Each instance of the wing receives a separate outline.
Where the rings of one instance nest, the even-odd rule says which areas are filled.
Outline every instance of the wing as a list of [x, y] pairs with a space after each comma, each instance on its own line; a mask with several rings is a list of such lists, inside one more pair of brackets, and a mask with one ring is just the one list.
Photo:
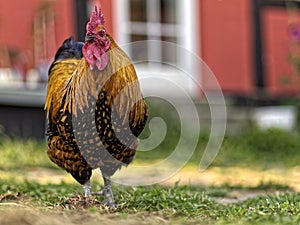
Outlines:
[[[70, 79], [76, 68], [80, 60], [83, 56], [82, 51], [83, 42], [74, 42], [73, 37], [69, 37], [71, 38], [66, 39], [60, 47], [56, 53], [54, 61], [51, 65], [49, 69], [48, 87], [46, 99], [45, 109], [47, 112], [47, 118], [53, 118], [59, 109], [62, 102], [62, 97], [61, 93], [64, 88], [66, 81]], [[50, 113], [52, 115], [49, 117]]]
[[73, 131], [72, 120], [72, 116], [70, 112], [66, 107], [65, 100], [65, 88], [67, 83], [69, 82], [77, 68], [82, 57], [82, 43], [78, 42], [74, 42], [73, 38], [68, 38], [58, 50], [55, 56], [55, 59], [49, 69], [48, 88], [46, 97], [45, 110], [47, 111], [48, 125], [47, 133], [48, 137], [48, 145], [47, 154], [53, 162], [71, 174], [79, 183], [83, 184], [91, 177], [91, 168], [82, 156], [81, 152], [79, 150]]

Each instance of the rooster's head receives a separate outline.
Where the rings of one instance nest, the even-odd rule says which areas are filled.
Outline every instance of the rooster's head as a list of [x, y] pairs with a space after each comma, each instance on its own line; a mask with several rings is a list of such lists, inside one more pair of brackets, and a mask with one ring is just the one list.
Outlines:
[[106, 53], [110, 46], [110, 41], [108, 36], [104, 27], [104, 17], [100, 8], [99, 10], [95, 5], [95, 8], [91, 15], [89, 22], [87, 23], [86, 30], [86, 34], [85, 43], [82, 49], [83, 55], [86, 60], [89, 64], [91, 69], [93, 69], [95, 64], [100, 71], [101, 71], [105, 69], [108, 63], [108, 57]]

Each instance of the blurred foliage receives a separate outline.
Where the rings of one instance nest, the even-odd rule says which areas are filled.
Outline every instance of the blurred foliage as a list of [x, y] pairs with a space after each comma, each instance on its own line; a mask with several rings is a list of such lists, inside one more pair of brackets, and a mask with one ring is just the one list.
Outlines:
[[213, 165], [226, 166], [255, 166], [264, 168], [275, 167], [287, 167], [298, 166], [300, 162], [300, 157], [299, 153], [300, 145], [300, 134], [297, 132], [289, 132], [277, 129], [260, 130], [257, 126], [252, 126], [235, 136], [226, 136], [221, 149]]
[[[298, 166], [300, 161], [300, 134], [298, 131], [290, 132], [276, 129], [260, 130], [256, 125], [251, 125], [247, 128], [242, 130], [237, 134], [234, 135], [226, 134], [219, 152], [212, 165], [213, 166], [244, 166], [259, 167], [264, 169], [275, 167], [289, 167]], [[26, 140], [12, 139], [0, 134], [0, 169], [4, 170], [38, 166], [42, 167], [59, 168], [48, 159], [46, 153], [47, 145], [46, 141]], [[161, 117], [164, 121], [167, 128], [166, 134], [161, 143], [153, 149], [149, 151], [138, 151], [136, 155], [136, 162], [142, 164], [147, 164], [162, 160], [172, 154], [178, 143], [179, 138], [181, 134], [181, 124], [175, 109], [171, 104], [154, 104], [150, 103], [150, 116], [149, 121], [155, 117]], [[198, 165], [209, 140], [209, 132], [201, 130], [197, 145], [191, 158], [189, 162]], [[140, 137], [145, 138], [149, 137], [151, 133], [148, 125]], [[179, 150], [184, 154], [191, 151], [186, 145]], [[143, 149], [143, 145], [138, 148]]]
[[4, 136], [0, 137], [0, 169], [4, 170], [15, 169], [22, 169], [26, 167], [33, 167], [37, 166], [46, 167], [52, 167], [52, 164], [48, 158], [46, 154], [46, 145], [45, 141], [39, 141], [32, 139], [26, 140], [12, 139]]
[[[221, 148], [216, 158], [213, 163], [214, 166], [252, 166], [264, 168], [277, 167], [291, 167], [299, 165], [300, 161], [300, 156], [299, 152], [300, 148], [300, 132], [298, 131], [291, 132], [273, 128], [265, 130], [263, 130], [254, 124], [250, 124], [247, 128], [240, 131], [234, 135], [226, 134], [223, 141]], [[164, 159], [172, 153], [178, 143], [178, 139], [181, 134], [181, 124], [177, 121], [180, 121], [174, 107], [158, 100], [153, 105], [153, 102], [149, 102], [150, 110], [154, 115], [150, 114], [149, 122], [154, 116], [161, 116], [167, 125], [167, 134], [161, 144], [151, 151], [145, 152], [138, 152], [137, 155], [136, 160], [140, 162]], [[195, 163], [199, 164], [204, 151], [209, 140], [209, 132], [202, 129], [198, 140], [198, 144], [190, 161], [190, 163]], [[142, 134], [143, 138], [149, 137], [149, 130], [147, 127]], [[182, 149], [182, 154], [185, 154], [187, 149]], [[286, 104], [290, 104], [290, 102], [286, 102]]]

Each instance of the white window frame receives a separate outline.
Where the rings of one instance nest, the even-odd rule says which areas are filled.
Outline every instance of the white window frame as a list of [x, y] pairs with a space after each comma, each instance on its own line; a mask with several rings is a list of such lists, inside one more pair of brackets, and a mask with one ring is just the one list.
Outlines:
[[[200, 15], [199, 8], [200, 0], [173, 0], [177, 2], [177, 25], [162, 24], [158, 23], [151, 23], [147, 22], [147, 28], [142, 28], [148, 30], [147, 35], [151, 37], [151, 32], [157, 32], [158, 35], [161, 35], [161, 26], [165, 26], [165, 28], [170, 29], [172, 33], [175, 27], [177, 44], [182, 48], [192, 53], [190, 58], [185, 56], [180, 58], [181, 55], [176, 56], [179, 64], [184, 64], [184, 68], [189, 68], [189, 73], [194, 81], [187, 79], [186, 82], [182, 80], [186, 76], [182, 76], [175, 74], [170, 70], [159, 67], [155, 73], [159, 76], [163, 75], [165, 78], [170, 79], [175, 83], [180, 83], [181, 87], [184, 82], [184, 87], [191, 95], [196, 97], [200, 92], [199, 87], [197, 83], [201, 85], [201, 68], [192, 61], [196, 59], [192, 55], [194, 54], [200, 57], [201, 46], [200, 31], [199, 32]], [[113, 9], [115, 18], [113, 26], [115, 39], [121, 46], [129, 43], [130, 34], [128, 35], [129, 26], [134, 23], [138, 27], [138, 22], [132, 22], [128, 23], [130, 10], [129, 9], [129, 0], [113, 0]], [[147, 77], [149, 71], [148, 68], [137, 68], [140, 78]], [[154, 52], [158, 50], [154, 48], [149, 48], [147, 49], [153, 52], [148, 52], [148, 55], [155, 56], [157, 60], [160, 60], [160, 52]], [[147, 0], [147, 7], [153, 7], [152, 0]], [[160, 18], [160, 15], [147, 15], [148, 19], [150, 17]], [[156, 88], [154, 87], [146, 87], [149, 88]], [[152, 18], [151, 21], [156, 20]], [[153, 77], [153, 70], [151, 73]], [[126, 52], [130, 55], [129, 51]]]

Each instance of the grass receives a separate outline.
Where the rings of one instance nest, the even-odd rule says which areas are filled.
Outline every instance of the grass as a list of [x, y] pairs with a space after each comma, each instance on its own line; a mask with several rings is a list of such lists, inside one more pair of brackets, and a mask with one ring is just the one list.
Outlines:
[[[300, 222], [300, 194], [291, 192], [284, 193], [274, 192], [232, 204], [224, 204], [220, 202], [220, 199], [228, 197], [226, 193], [239, 190], [250, 190], [246, 187], [231, 187], [227, 186], [219, 187], [196, 187], [175, 185], [171, 187], [158, 186], [130, 188], [128, 187], [114, 187], [116, 200], [120, 204], [119, 209], [115, 212], [110, 212], [96, 204], [88, 205], [86, 202], [91, 200], [84, 200], [80, 202], [74, 193], [80, 192], [79, 186], [65, 183], [57, 184], [48, 184], [42, 185], [35, 182], [24, 182], [20, 183], [12, 181], [0, 180], [1, 193], [6, 193], [6, 199], [2, 199], [0, 206], [0, 210], [3, 210], [4, 203], [9, 202], [16, 202], [31, 208], [39, 209], [39, 213], [46, 214], [50, 211], [56, 212], [58, 217], [61, 210], [68, 212], [73, 211], [70, 216], [79, 213], [87, 213], [92, 218], [96, 218], [101, 222], [101, 215], [114, 215], [114, 219], [118, 220], [126, 218], [136, 218], [135, 221], [141, 222], [144, 216], [164, 220], [168, 223], [180, 223], [184, 221], [185, 224], [275, 224], [295, 224]], [[269, 186], [270, 190], [265, 187], [264, 192], [274, 191], [273, 186]], [[224, 191], [224, 196], [220, 197], [218, 190]], [[96, 203], [100, 202], [102, 198], [100, 198], [93, 200]]]
[[[261, 130], [255, 126], [251, 126], [240, 134], [234, 136], [226, 135], [220, 150], [212, 165], [224, 167], [235, 166], [247, 167], [250, 165], [256, 168], [266, 169], [276, 167], [294, 167], [299, 165], [300, 159], [299, 148], [300, 150], [300, 133], [296, 132], [287, 132], [282, 130], [276, 129]], [[171, 136], [168, 141], [164, 142], [158, 147], [152, 151], [146, 152], [137, 152], [137, 160], [144, 162], [156, 160], [163, 158], [171, 154], [174, 149]], [[210, 136], [204, 132], [200, 134], [197, 147], [194, 152], [194, 153], [189, 162], [193, 164], [199, 164], [203, 153], [207, 144], [209, 137]], [[183, 155], [185, 150], [183, 148]]]
[[[43, 183], [27, 179], [25, 175], [28, 169], [37, 170], [45, 168], [56, 171], [60, 171], [45, 155], [46, 141], [22, 140], [14, 140], [0, 136], [0, 170], [5, 176], [0, 177], [0, 218], [1, 224], [93, 224], [113, 224], [117, 223], [130, 224], [244, 224], [272, 225], [287, 224], [300, 224], [300, 194], [293, 191], [288, 184], [272, 183], [262, 183], [256, 186], [235, 185], [228, 183], [218, 186], [201, 186], [181, 185], [177, 183], [172, 186], [155, 185], [147, 187], [128, 187], [117, 185], [113, 186], [116, 202], [120, 204], [116, 212], [112, 212], [101, 205], [102, 198], [88, 199], [82, 198], [82, 187], [75, 182]], [[258, 168], [262, 170], [278, 167], [288, 169], [299, 165], [300, 134], [296, 132], [286, 132], [274, 129], [266, 130], [259, 130], [256, 126], [251, 126], [238, 135], [232, 136], [226, 135], [222, 146], [218, 155], [214, 161], [211, 167], [237, 167]], [[138, 163], [150, 164], [160, 160], [171, 154], [175, 147], [180, 134], [178, 124], [174, 123], [172, 119], [167, 118], [168, 131], [166, 137], [162, 143], [152, 151], [146, 152], [138, 152], [136, 159]], [[200, 134], [197, 147], [189, 163], [191, 165], [198, 165], [208, 140], [208, 134], [204, 132]], [[101, 188], [101, 183], [93, 182], [93, 190]], [[24, 179], [17, 179], [16, 174], [24, 175]], [[149, 130], [145, 129], [144, 137], [149, 136]], [[236, 196], [249, 196], [242, 199]]]
[[[225, 136], [222, 147], [212, 165], [225, 167], [230, 166], [240, 166], [245, 167], [250, 166], [265, 169], [275, 167], [291, 167], [298, 166], [300, 161], [300, 156], [299, 152], [300, 146], [300, 134], [296, 132], [294, 133], [282, 131], [277, 129], [261, 130], [254, 126], [246, 130], [238, 136]], [[48, 158], [46, 154], [46, 141], [27, 140], [23, 141], [0, 137], [0, 150], [1, 154], [0, 161], [0, 169], [4, 170], [13, 169], [22, 169], [28, 167], [36, 167], [34, 166], [53, 168], [57, 168]], [[140, 163], [150, 163], [163, 159], [172, 153], [176, 144], [176, 139], [178, 135], [175, 126], [171, 133], [168, 133], [168, 137], [157, 147], [151, 151], [143, 152], [137, 152], [136, 161]], [[202, 155], [208, 141], [208, 135], [205, 133], [200, 133], [199, 142], [189, 163], [194, 164], [199, 164]]]
[[295, 133], [283, 131], [278, 129], [261, 130], [254, 126], [245, 131], [238, 136], [232, 137], [225, 137], [221, 150], [214, 162], [214, 165], [223, 166], [228, 166], [232, 165], [245, 166], [251, 165], [262, 168], [283, 167], [291, 167], [298, 166], [300, 161], [299, 148], [300, 150], [300, 134], [296, 132]]
[[[247, 129], [245, 129], [237, 135], [231, 135], [225, 134], [224, 140], [220, 150], [212, 165], [225, 167], [234, 166], [249, 167], [249, 165], [262, 169], [266, 169], [276, 167], [291, 167], [298, 166], [300, 161], [300, 156], [299, 152], [300, 146], [300, 131], [288, 132], [278, 129], [274, 129], [260, 130], [255, 124], [251, 124]], [[178, 143], [181, 132], [180, 128], [179, 117], [176, 111], [172, 105], [163, 101], [163, 100], [156, 99], [153, 104], [150, 100], [148, 103], [150, 107], [150, 113], [148, 121], [155, 117], [159, 117], [163, 119], [167, 127], [166, 135], [162, 142], [155, 148], [151, 151], [142, 152], [144, 151], [137, 152], [136, 160], [140, 163], [144, 163], [156, 161], [167, 158], [173, 151]], [[194, 153], [189, 162], [193, 164], [199, 164], [204, 151], [209, 140], [209, 133], [202, 129], [198, 139], [198, 144], [195, 149]], [[147, 126], [140, 137], [144, 138], [149, 137], [150, 132]], [[189, 146], [181, 148], [182, 154], [189, 151]], [[186, 138], [187, 144], [190, 140]], [[140, 149], [144, 149], [142, 145]]]

